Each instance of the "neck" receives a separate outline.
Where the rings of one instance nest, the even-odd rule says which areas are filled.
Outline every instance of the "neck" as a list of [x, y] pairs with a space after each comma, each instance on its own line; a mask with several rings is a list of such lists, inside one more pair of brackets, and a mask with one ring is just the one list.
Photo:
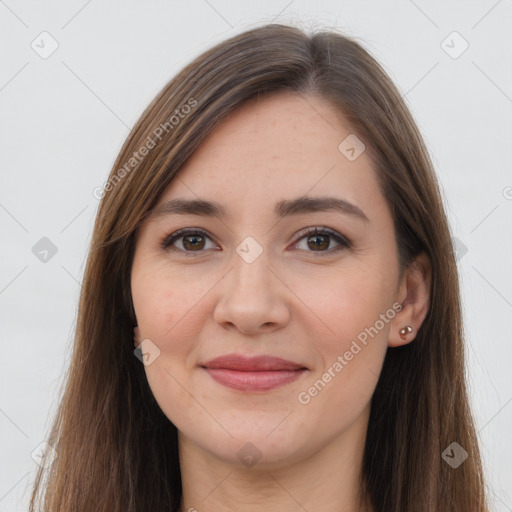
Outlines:
[[[295, 512], [299, 510], [321, 512], [371, 512], [371, 506], [361, 498], [361, 479], [362, 461], [368, 417], [366, 410], [350, 429], [337, 436], [328, 444], [311, 454], [296, 459], [269, 463], [260, 462], [252, 467], [246, 467], [238, 463], [221, 459], [203, 449], [179, 432], [178, 437], [183, 491], [180, 512], [223, 512], [230, 509], [239, 512], [259, 512], [264, 504], [265, 512]], [[362, 421], [366, 428], [361, 428]]]

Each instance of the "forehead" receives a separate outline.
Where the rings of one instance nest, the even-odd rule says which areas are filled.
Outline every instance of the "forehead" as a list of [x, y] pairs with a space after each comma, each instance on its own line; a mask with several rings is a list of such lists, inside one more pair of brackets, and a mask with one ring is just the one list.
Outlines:
[[364, 151], [354, 160], [350, 160], [338, 147], [348, 137], [354, 137], [352, 130], [339, 111], [329, 102], [319, 97], [286, 92], [262, 98], [255, 98], [238, 109], [216, 127], [184, 165], [162, 196], [159, 203], [178, 197], [193, 199], [206, 198], [228, 204], [227, 208], [242, 210], [248, 215], [253, 214], [256, 206], [275, 205], [279, 200], [306, 195], [337, 195], [352, 203], [358, 204], [383, 200], [369, 158]]

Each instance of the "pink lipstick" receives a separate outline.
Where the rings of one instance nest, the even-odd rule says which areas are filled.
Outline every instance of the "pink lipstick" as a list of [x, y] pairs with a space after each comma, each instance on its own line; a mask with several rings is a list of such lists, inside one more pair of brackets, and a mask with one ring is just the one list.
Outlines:
[[230, 388], [245, 391], [267, 391], [294, 381], [300, 377], [308, 369], [303, 365], [277, 357], [264, 355], [249, 357], [233, 354], [229, 354], [216, 358], [201, 365], [214, 380]]

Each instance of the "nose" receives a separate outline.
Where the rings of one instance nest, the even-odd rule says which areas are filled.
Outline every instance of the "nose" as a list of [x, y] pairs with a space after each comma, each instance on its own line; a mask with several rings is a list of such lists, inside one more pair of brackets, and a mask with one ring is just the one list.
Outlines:
[[219, 299], [214, 308], [214, 320], [220, 325], [229, 329], [236, 329], [245, 334], [267, 333], [281, 328], [286, 325], [290, 318], [289, 299], [290, 292], [283, 282], [278, 276], [276, 271], [270, 268], [268, 260], [264, 251], [257, 259], [251, 262], [246, 261], [235, 252], [234, 256], [233, 267], [218, 285]]

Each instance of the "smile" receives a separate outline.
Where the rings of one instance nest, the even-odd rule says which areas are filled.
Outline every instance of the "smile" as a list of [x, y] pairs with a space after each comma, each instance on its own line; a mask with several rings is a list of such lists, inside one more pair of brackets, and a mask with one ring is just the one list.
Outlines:
[[306, 369], [265, 371], [242, 371], [226, 369], [219, 369], [205, 368], [206, 372], [216, 381], [228, 387], [244, 391], [267, 391], [284, 385], [294, 381], [307, 371]]
[[264, 356], [248, 357], [235, 354], [230, 354], [219, 357], [201, 365], [213, 380], [227, 387], [243, 391], [267, 391], [284, 385], [293, 382], [309, 370], [303, 365], [272, 356]]

